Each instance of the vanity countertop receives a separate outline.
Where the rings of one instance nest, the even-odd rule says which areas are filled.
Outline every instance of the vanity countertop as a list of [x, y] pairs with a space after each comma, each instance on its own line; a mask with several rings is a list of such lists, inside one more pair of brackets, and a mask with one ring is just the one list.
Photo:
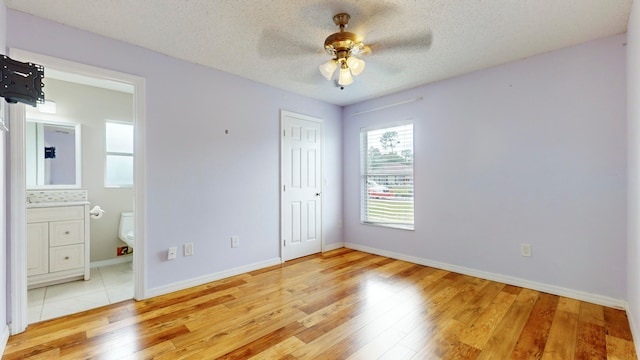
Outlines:
[[28, 190], [26, 194], [26, 208], [38, 208], [55, 207], [68, 206], [89, 205], [87, 190], [73, 189], [71, 190]]
[[91, 203], [88, 201], [68, 201], [66, 202], [48, 202], [32, 203], [28, 203], [26, 204], [26, 208], [38, 208], [51, 207], [72, 206], [84, 205], [88, 205]]

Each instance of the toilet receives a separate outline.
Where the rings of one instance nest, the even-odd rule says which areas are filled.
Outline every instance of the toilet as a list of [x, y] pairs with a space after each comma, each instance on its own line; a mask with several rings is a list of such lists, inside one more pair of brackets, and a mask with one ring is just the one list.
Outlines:
[[133, 249], [135, 244], [134, 237], [134, 212], [122, 212], [121, 214], [119, 228], [119, 232], [118, 232], [120, 240], [126, 243], [129, 247]]

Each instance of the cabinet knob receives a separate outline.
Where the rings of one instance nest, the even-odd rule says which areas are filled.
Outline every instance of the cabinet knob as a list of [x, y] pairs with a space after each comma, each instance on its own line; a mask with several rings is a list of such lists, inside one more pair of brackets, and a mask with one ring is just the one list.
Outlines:
[[65, 231], [65, 235], [69, 235], [71, 233], [69, 231]]
[[66, 255], [65, 260], [69, 260], [69, 256], [67, 256]]

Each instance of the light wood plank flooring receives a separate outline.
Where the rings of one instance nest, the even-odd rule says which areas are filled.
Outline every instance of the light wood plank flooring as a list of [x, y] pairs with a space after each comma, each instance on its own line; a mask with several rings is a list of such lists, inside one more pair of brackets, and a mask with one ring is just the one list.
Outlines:
[[575, 359], [635, 359], [636, 355], [627, 317], [624, 311], [356, 251], [339, 249], [334, 251], [291, 261], [281, 266], [275, 266], [140, 302], [128, 301], [29, 326], [26, 332], [10, 338], [3, 359], [243, 359]]

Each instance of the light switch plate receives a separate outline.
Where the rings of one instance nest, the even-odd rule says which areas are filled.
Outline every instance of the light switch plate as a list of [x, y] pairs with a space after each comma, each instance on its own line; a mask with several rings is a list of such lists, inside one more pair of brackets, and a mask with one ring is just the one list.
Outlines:
[[177, 247], [170, 247], [168, 251], [167, 260], [175, 260], [177, 256]]
[[184, 244], [184, 256], [192, 256], [193, 254], [193, 243], [188, 243]]
[[521, 246], [521, 256], [526, 257], [530, 257], [531, 255], [531, 245], [526, 243], [522, 243]]

